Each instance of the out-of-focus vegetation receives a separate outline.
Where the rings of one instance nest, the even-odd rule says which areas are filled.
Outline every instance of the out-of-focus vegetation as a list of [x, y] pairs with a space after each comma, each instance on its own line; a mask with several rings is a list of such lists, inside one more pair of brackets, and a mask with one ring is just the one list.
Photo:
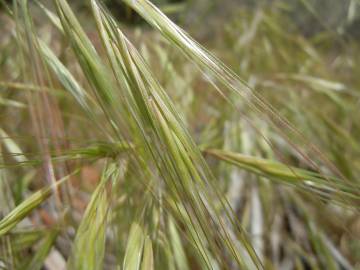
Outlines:
[[359, 1], [312, 0], [270, 1], [154, 1], [140, 0], [106, 1], [52, 1], [0, 0], [0, 150], [0, 269], [335, 269], [357, 269], [360, 265], [360, 124], [358, 120], [360, 91]]

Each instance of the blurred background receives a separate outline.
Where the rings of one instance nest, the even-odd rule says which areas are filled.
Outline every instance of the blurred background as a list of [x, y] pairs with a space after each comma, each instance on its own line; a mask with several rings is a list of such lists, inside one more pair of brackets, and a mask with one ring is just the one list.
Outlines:
[[[360, 219], [359, 215], [360, 155], [360, 0], [151, 0], [156, 6], [210, 52], [232, 69], [257, 94], [271, 105], [278, 114], [290, 121], [299, 133], [288, 128], [269, 124], [267, 111], [258, 112], [232, 92], [213, 91], [213, 82], [220, 79], [196, 66], [196, 60], [185, 57], [171, 41], [167, 40], [138, 14], [121, 0], [104, 0], [105, 7], [115, 18], [128, 38], [146, 61], [151, 71], [170, 97], [215, 177], [218, 190], [229, 201], [235, 216], [250, 235], [250, 241], [266, 269], [292, 270], [323, 269], [339, 270], [360, 269]], [[69, 258], [74, 257], [73, 243], [87, 207], [102, 178], [108, 160], [118, 165], [125, 160], [131, 164], [132, 160], [119, 153], [119, 142], [104, 134], [115, 123], [126, 130], [120, 118], [109, 123], [104, 108], [96, 104], [92, 109], [95, 119], [89, 117], [61, 80], [66, 73], [40, 61], [39, 75], [42, 86], [33, 76], [33, 59], [43, 59], [22, 48], [28, 42], [15, 34], [21, 32], [12, 16], [16, 1], [0, 0], [0, 180], [0, 220], [38, 190], [48, 185], [46, 166], [50, 166], [56, 179], [67, 176], [75, 167], [80, 171], [61, 191], [60, 204], [54, 196], [23, 217], [14, 230], [3, 236], [0, 221], [0, 269], [36, 269], [63, 270]], [[136, 181], [142, 174], [132, 168], [118, 178], [121, 188], [108, 190], [111, 213], [108, 223], [104, 269], [113, 269], [122, 264], [133, 222], [139, 219], [143, 230], [152, 238], [154, 247], [155, 269], [206, 269], [191, 241], [184, 221], [164, 211], [145, 190], [144, 185]], [[49, 47], [78, 84], [95, 100], [91, 83], [77, 53], [44, 7], [57, 14], [52, 0], [28, 1], [34, 31]], [[68, 1], [86, 34], [105, 64], [109, 65], [96, 25], [89, 1], [74, 0]], [[146, 176], [146, 180], [166, 196], [171, 196], [157, 172]], [[224, 251], [224, 266], [215, 264], [214, 269], [237, 269]], [[287, 165], [308, 177], [309, 181], [295, 181]], [[139, 157], [143, 153], [147, 169], [155, 171], [154, 160], [139, 150]], [[232, 154], [239, 153], [254, 158], [249, 160]], [[130, 131], [124, 138], [134, 141]], [[38, 126], [44, 129], [44, 133], [37, 133]], [[38, 118], [31, 117], [33, 107]], [[248, 269], [256, 269], [250, 262]], [[327, 177], [335, 181], [328, 184]], [[313, 144], [321, 150], [314, 151]], [[229, 106], [229, 99], [236, 108]]]
[[[152, 3], [159, 7], [173, 18], [184, 26], [193, 27], [199, 27], [204, 26], [202, 30], [204, 35], [208, 32], [212, 32], [221, 26], [220, 22], [229, 20], [232, 16], [236, 16], [240, 10], [249, 9], [270, 8], [275, 10], [285, 17], [291, 19], [293, 25], [284, 26], [285, 29], [291, 31], [299, 31], [306, 36], [313, 36], [321, 32], [329, 30], [337, 33], [341, 35], [347, 35], [353, 37], [359, 37], [359, 22], [358, 1], [354, 0], [346, 0], [342, 1], [330, 0], [291, 0], [287, 1], [275, 0], [225, 0], [221, 1], [213, 0], [201, 0], [197, 1], [185, 0], [156, 0]], [[131, 23], [139, 22], [140, 19], [123, 4], [121, 0], [115, 1], [104, 1], [110, 10], [116, 15], [119, 20]], [[86, 1], [74, 1], [72, 2], [80, 8], [87, 9]]]

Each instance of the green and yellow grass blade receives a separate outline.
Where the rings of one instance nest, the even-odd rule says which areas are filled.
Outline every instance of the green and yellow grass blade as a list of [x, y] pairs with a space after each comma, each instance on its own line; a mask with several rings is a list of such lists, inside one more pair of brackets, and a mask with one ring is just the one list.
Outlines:
[[154, 257], [152, 245], [152, 241], [151, 240], [148, 236], [145, 238], [143, 256], [141, 265], [141, 270], [154, 270]]
[[219, 159], [227, 162], [246, 170], [264, 177], [302, 188], [308, 188], [308, 190], [321, 193], [321, 189], [323, 189], [325, 194], [329, 192], [328, 196], [343, 204], [353, 207], [358, 208], [356, 202], [360, 200], [357, 186], [348, 185], [339, 179], [330, 176], [326, 177], [315, 172], [289, 166], [285, 164], [271, 160], [258, 158], [251, 156], [224, 150], [208, 149], [205, 152]]
[[100, 183], [92, 194], [91, 199], [86, 209], [80, 224], [77, 230], [76, 236], [74, 241], [71, 255], [68, 262], [68, 268], [76, 270], [98, 270], [103, 269], [103, 263], [105, 252], [106, 233], [107, 223], [107, 217], [109, 210], [108, 200], [106, 190], [106, 184], [111, 177], [115, 169], [111, 166], [104, 169], [103, 175]]
[[[130, 229], [126, 250], [123, 263], [123, 269], [126, 270], [140, 270], [141, 263], [142, 259], [144, 243], [145, 237], [142, 228], [137, 223], [133, 223]], [[149, 253], [145, 255], [150, 257]], [[146, 258], [147, 261], [150, 258]], [[148, 249], [147, 252], [150, 252]]]
[[53, 192], [57, 187], [65, 182], [69, 179], [71, 175], [69, 175], [59, 180], [53, 185], [44, 188], [36, 192], [29, 197], [21, 203], [0, 221], [0, 237], [6, 234], [12, 229], [20, 222], [31, 213], [31, 211], [38, 207], [42, 203], [53, 194]]

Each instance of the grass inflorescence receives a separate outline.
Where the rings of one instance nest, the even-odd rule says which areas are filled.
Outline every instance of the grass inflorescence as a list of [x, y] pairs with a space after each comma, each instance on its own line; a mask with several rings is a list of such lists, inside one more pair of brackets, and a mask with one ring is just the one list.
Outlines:
[[[1, 2], [5, 8], [0, 14], [9, 27], [0, 40], [0, 108], [3, 121], [0, 130], [0, 268], [11, 269], [232, 269], [356, 269], [359, 265], [360, 146], [358, 142], [360, 127], [356, 117], [359, 107], [359, 46], [356, 40], [326, 27], [322, 32], [311, 37], [305, 36], [287, 16], [291, 6], [282, 1], [260, 5], [254, 9], [243, 6], [223, 22], [219, 33], [207, 42], [212, 50], [207, 49], [166, 15], [175, 13], [181, 23], [181, 14], [196, 6], [190, 1], [156, 6], [148, 0], [122, 0], [123, 10], [135, 13], [151, 26], [122, 24], [100, 0], [88, 0], [85, 12], [66, 0], [38, 1], [14, 0], [12, 5]], [[356, 18], [356, 1], [350, 1], [349, 18]], [[322, 23], [321, 19], [307, 1], [299, 1]]]

